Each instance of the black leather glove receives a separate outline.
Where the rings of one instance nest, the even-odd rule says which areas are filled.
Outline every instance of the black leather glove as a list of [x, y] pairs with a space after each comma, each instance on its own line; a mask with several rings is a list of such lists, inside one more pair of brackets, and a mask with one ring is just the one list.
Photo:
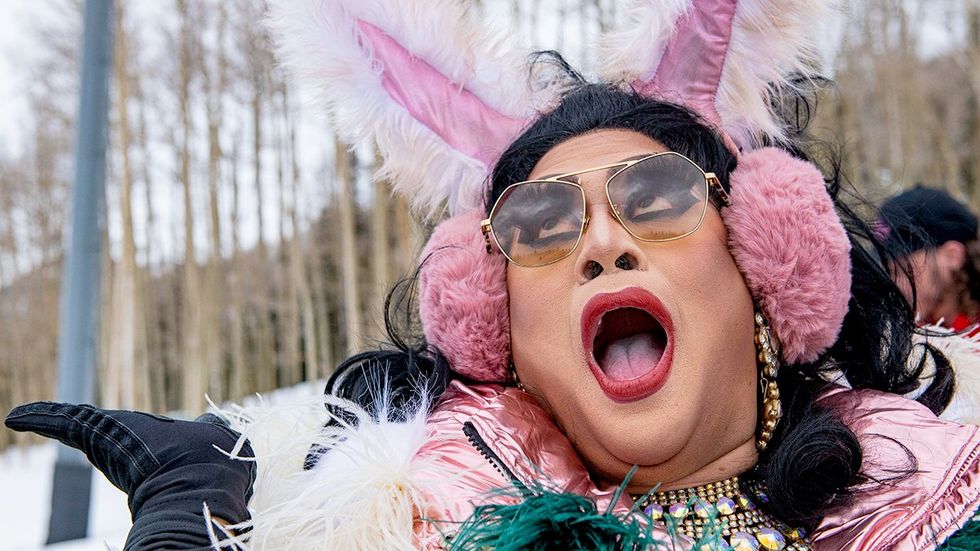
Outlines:
[[[182, 421], [140, 412], [98, 409], [92, 406], [47, 402], [36, 402], [13, 408], [4, 423], [13, 430], [34, 432], [78, 449], [116, 486], [126, 493], [134, 524], [127, 538], [125, 550], [210, 548], [207, 528], [203, 515], [203, 504], [207, 503], [211, 515], [234, 524], [248, 519], [247, 503], [251, 495], [255, 472], [255, 462], [230, 458], [220, 450], [231, 451], [239, 436], [215, 415], [206, 414], [194, 421]], [[246, 443], [238, 456], [253, 457], [252, 448]]]

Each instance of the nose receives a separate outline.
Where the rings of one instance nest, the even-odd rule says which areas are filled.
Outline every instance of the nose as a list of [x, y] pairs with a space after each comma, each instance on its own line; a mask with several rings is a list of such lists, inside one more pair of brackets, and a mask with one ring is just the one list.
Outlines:
[[591, 206], [587, 225], [579, 247], [576, 263], [576, 270], [583, 282], [591, 281], [601, 274], [627, 270], [642, 269], [642, 253], [635, 239], [617, 219], [607, 203]]

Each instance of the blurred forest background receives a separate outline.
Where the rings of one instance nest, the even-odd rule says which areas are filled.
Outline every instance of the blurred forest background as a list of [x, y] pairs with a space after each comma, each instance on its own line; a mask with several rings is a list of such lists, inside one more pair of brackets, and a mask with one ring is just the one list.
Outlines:
[[[376, 156], [370, 143], [349, 150], [303, 100], [275, 63], [261, 20], [264, 0], [121, 0], [117, 2], [112, 93], [97, 398], [103, 406], [192, 413], [203, 411], [205, 392], [216, 402], [328, 376], [340, 359], [381, 342], [381, 306], [385, 292], [396, 279], [411, 272], [427, 229], [382, 182], [371, 179]], [[827, 39], [832, 71], [810, 131], [841, 149], [847, 178], [873, 201], [919, 182], [947, 189], [980, 208], [980, 0], [871, 0], [852, 3], [841, 25]], [[70, 202], [79, 72], [81, 4], [78, 0], [51, 0], [46, 7], [55, 16], [38, 19], [29, 74], [21, 148], [0, 148], [0, 412], [23, 402], [55, 398], [59, 291]], [[616, 0], [472, 0], [471, 8], [481, 17], [497, 18], [534, 48], [561, 50], [577, 67], [590, 68], [592, 37], [617, 21]], [[0, 430], [0, 448], [29, 437]]]

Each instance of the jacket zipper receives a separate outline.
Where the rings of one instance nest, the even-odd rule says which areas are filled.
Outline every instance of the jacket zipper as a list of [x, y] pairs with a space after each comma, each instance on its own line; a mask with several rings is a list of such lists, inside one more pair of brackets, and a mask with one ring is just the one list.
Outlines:
[[467, 421], [463, 423], [463, 431], [470, 443], [488, 462], [492, 466], [505, 478], [510, 480], [512, 484], [520, 490], [525, 497], [534, 495], [527, 487], [490, 447], [480, 434], [472, 422]]

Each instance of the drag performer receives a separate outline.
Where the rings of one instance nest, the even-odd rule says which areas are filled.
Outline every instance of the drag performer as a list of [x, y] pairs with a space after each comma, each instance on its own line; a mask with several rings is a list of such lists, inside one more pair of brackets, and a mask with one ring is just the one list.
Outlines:
[[397, 329], [399, 307], [413, 309], [413, 293], [394, 294], [388, 318], [393, 347], [348, 358], [329, 381], [326, 396], [309, 405], [228, 409], [230, 428], [215, 422], [177, 422], [143, 414], [48, 403], [21, 406], [7, 418], [8, 426], [52, 436], [86, 451], [93, 463], [129, 494], [134, 526], [127, 547], [145, 549], [197, 545], [249, 549], [781, 549], [858, 550], [968, 548], [978, 543], [978, 428], [937, 418], [953, 397], [955, 375], [948, 359], [927, 341], [914, 346], [914, 313], [891, 278], [872, 230], [837, 199], [837, 175], [824, 176], [797, 144], [801, 128], [784, 125], [779, 112], [814, 78], [813, 37], [828, 8], [821, 2], [797, 0], [651, 0], [635, 2], [604, 39], [600, 83], [588, 83], [553, 53], [528, 58], [469, 18], [457, 1], [309, 0], [277, 3], [272, 15], [282, 58], [297, 77], [309, 81], [347, 140], [374, 139], [385, 156], [384, 170], [422, 211], [435, 215], [446, 205], [452, 215], [435, 229], [421, 256], [416, 304], [425, 339], [416, 341]]

